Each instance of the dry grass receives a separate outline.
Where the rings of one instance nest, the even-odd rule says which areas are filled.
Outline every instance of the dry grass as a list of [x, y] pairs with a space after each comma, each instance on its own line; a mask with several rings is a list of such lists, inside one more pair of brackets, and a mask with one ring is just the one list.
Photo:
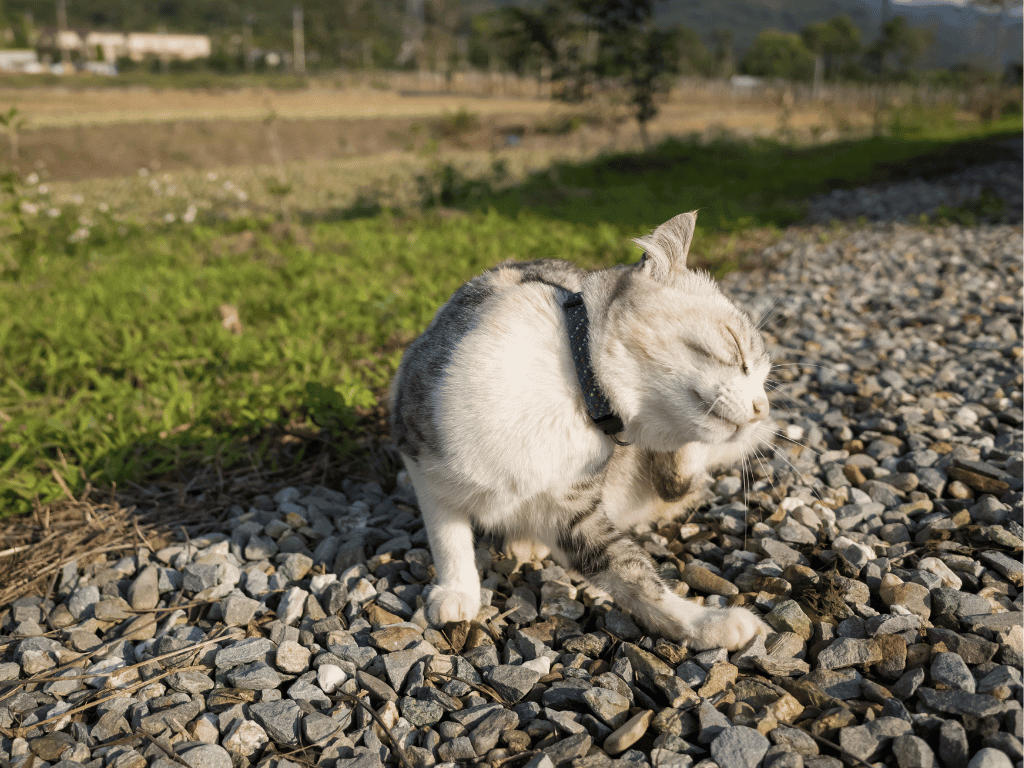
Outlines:
[[[136, 89], [0, 89], [0, 111], [17, 106], [21, 123], [16, 151], [8, 144], [5, 153], [24, 175], [33, 171], [45, 180], [69, 180], [133, 175], [141, 168], [156, 170], [210, 169], [284, 161], [324, 161], [402, 151], [426, 152], [436, 149], [492, 149], [504, 146], [510, 133], [525, 134], [532, 149], [557, 148], [568, 142], [601, 147], [637, 145], [640, 137], [625, 105], [611, 100], [575, 107], [544, 99], [415, 94], [366, 88], [341, 90], [322, 87], [291, 91], [263, 90], [207, 91]], [[788, 105], [780, 95], [743, 100], [728, 95], [697, 91], [676, 91], [648, 127], [652, 137], [721, 130], [743, 135], [787, 135], [825, 140], [866, 131], [871, 125], [871, 115], [862, 109], [824, 104]], [[564, 123], [574, 115], [585, 117], [570, 138], [560, 134], [537, 141], [529, 138], [538, 125]], [[477, 127], [445, 130], [455, 115], [468, 115]]]
[[318, 87], [300, 90], [245, 89], [233, 90], [203, 90], [132, 88], [112, 88], [79, 90], [38, 88], [0, 89], [0, 109], [16, 106], [26, 119], [28, 127], [99, 125], [128, 122], [169, 122], [185, 120], [261, 120], [272, 112], [282, 118], [304, 119], [373, 118], [425, 118], [463, 109], [483, 115], [503, 114], [542, 115], [550, 109], [550, 101], [517, 97], [492, 98], [463, 95], [413, 95], [378, 89], [338, 89]]
[[[229, 505], [249, 503], [258, 493], [273, 493], [283, 487], [324, 484], [378, 470], [359, 468], [322, 452], [288, 469], [276, 469], [258, 462], [226, 472], [214, 464], [185, 478], [169, 478], [123, 489], [109, 488], [101, 492], [89, 486], [77, 500], [67, 489], [65, 499], [37, 507], [30, 516], [13, 516], [0, 521], [0, 611], [22, 596], [33, 595], [51, 598], [64, 565], [76, 561], [80, 567], [93, 562], [112, 561], [136, 553], [140, 547], [155, 552], [164, 547], [213, 531], [223, 531]], [[190, 608], [194, 605], [176, 604], [174, 608]]]

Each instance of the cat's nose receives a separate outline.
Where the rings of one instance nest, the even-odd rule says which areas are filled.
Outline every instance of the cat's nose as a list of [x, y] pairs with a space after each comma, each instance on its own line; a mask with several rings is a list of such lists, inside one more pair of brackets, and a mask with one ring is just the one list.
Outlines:
[[750, 421], [758, 421], [767, 417], [769, 409], [769, 404], [766, 395], [762, 395], [753, 399], [752, 402], [753, 417]]

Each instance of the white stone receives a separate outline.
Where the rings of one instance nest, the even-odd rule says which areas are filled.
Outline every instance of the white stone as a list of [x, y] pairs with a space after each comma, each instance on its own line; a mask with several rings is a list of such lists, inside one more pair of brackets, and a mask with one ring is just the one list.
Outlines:
[[309, 593], [298, 587], [292, 587], [282, 596], [278, 605], [276, 612], [277, 618], [286, 625], [291, 625], [299, 620], [303, 614]]
[[930, 572], [940, 578], [944, 586], [959, 590], [962, 588], [962, 580], [942, 561], [934, 557], [928, 557], [920, 560], [916, 566], [920, 570]]
[[341, 685], [348, 679], [347, 673], [338, 666], [331, 664], [323, 664], [317, 671], [317, 681], [320, 687], [326, 694], [330, 695]]
[[310, 591], [315, 595], [319, 597], [330, 584], [338, 580], [337, 574], [331, 573], [314, 575], [310, 580]]
[[522, 667], [538, 672], [542, 676], [546, 675], [550, 672], [551, 666], [551, 659], [546, 656], [542, 656], [522, 663]]
[[230, 751], [245, 756], [251, 756], [260, 750], [269, 742], [269, 738], [265, 730], [258, 723], [248, 720], [237, 721], [229, 730], [227, 737], [223, 740], [223, 746]]

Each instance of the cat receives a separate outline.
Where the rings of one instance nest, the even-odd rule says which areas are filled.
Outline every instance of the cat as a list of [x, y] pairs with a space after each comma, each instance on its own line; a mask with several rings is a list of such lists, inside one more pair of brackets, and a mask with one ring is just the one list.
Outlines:
[[[692, 649], [739, 649], [769, 628], [746, 608], [706, 608], [667, 589], [649, 555], [627, 533], [632, 527], [675, 515], [703, 499], [709, 468], [738, 462], [766, 439], [769, 404], [764, 388], [771, 360], [751, 319], [723, 295], [709, 274], [685, 266], [697, 212], [678, 215], [636, 242], [645, 253], [638, 263], [587, 272], [566, 261], [505, 262], [464, 284], [438, 312], [426, 331], [407, 348], [390, 391], [392, 435], [412, 483], [423, 515], [438, 576], [426, 599], [427, 618], [434, 625], [474, 619], [481, 606], [479, 577], [474, 560], [473, 526], [503, 536], [508, 551], [523, 560], [550, 555], [602, 590], [655, 634], [686, 642]], [[596, 424], [593, 397], [612, 411], [607, 434]], [[581, 325], [572, 313], [581, 301], [590, 322]]]

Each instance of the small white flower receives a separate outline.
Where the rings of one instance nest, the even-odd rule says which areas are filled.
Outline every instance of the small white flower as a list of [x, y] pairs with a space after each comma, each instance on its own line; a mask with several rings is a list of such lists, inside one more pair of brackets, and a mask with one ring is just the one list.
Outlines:
[[239, 202], [245, 202], [249, 199], [247, 193], [239, 189], [236, 195]]
[[210, 181], [216, 181], [218, 178], [218, 174], [215, 174], [217, 173], [211, 171], [206, 174], [206, 179]]
[[138, 169], [138, 175], [141, 177], [146, 177], [150, 175], [150, 172], [148, 168], [143, 167]]
[[69, 198], [70, 202], [77, 205], [81, 205], [84, 201], [84, 196], [79, 193], [75, 193]]
[[35, 173], [30, 173], [26, 178], [26, 183], [32, 185], [36, 185], [39, 181], [39, 176]]
[[48, 186], [44, 184], [40, 184], [37, 190], [40, 194], [46, 194], [50, 191], [49, 190]]
[[190, 204], [181, 218], [182, 222], [189, 224], [193, 223], [195, 220], [197, 212], [197, 208], [194, 204]]
[[163, 221], [168, 224], [176, 222], [176, 216], [172, 213], [168, 213], [163, 216]]
[[49, 208], [46, 212], [50, 218], [54, 218], [59, 217], [61, 213], [60, 209], [56, 208]]
[[20, 204], [20, 209], [22, 213], [29, 215], [33, 215], [37, 213], [39, 209], [38, 205], [23, 200]]
[[75, 243], [82, 242], [88, 238], [89, 234], [89, 228], [84, 226], [77, 229], [69, 236], [68, 241], [71, 243]]
[[101, 212], [105, 212], [109, 211], [109, 206], [106, 202], [102, 202], [98, 204], [97, 209]]

